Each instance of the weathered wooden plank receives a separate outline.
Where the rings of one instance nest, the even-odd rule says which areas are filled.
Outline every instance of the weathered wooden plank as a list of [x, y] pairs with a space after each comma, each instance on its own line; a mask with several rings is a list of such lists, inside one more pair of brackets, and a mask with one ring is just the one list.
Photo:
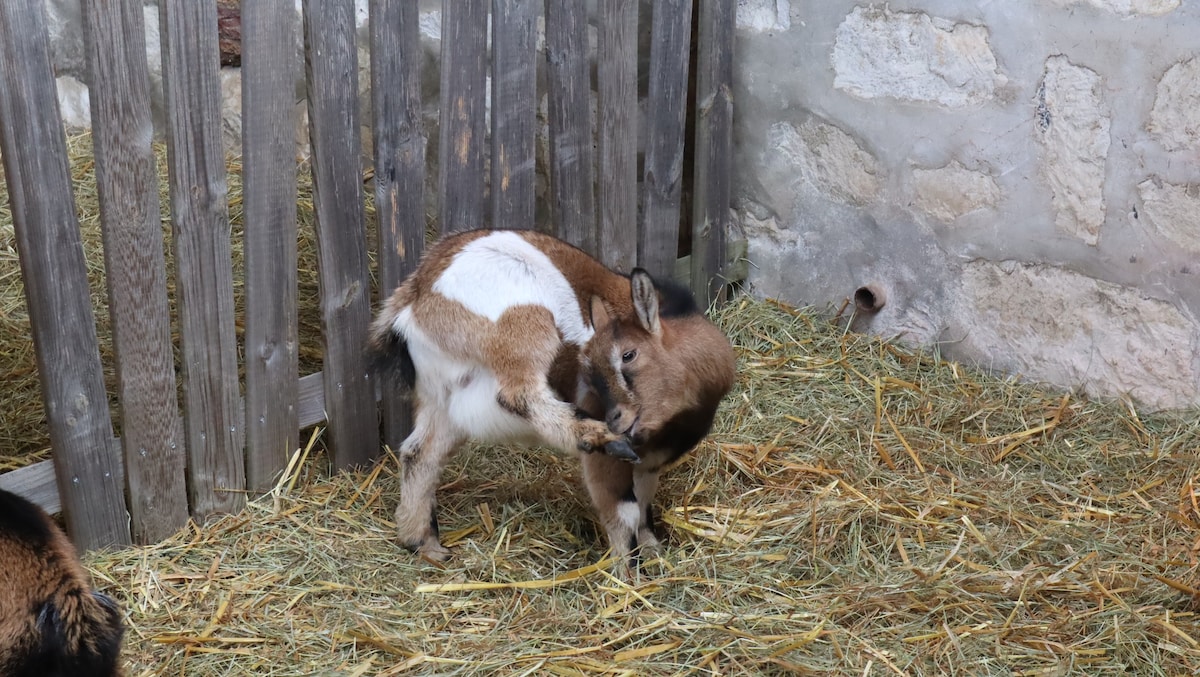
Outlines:
[[491, 222], [497, 228], [532, 228], [534, 224], [536, 88], [536, 40], [535, 21], [542, 0], [494, 0], [492, 18], [491, 192], [492, 211]]
[[301, 443], [298, 438], [297, 205], [295, 126], [295, 85], [301, 66], [296, 57], [299, 26], [292, 0], [264, 0], [242, 4], [241, 19], [245, 34], [251, 37], [242, 48], [243, 174], [245, 221], [244, 248], [245, 270], [246, 476], [248, 488], [260, 492], [271, 488], [295, 447]]
[[299, 427], [303, 428], [322, 423], [327, 420], [325, 409], [325, 384], [323, 372], [317, 372], [300, 378], [298, 384], [299, 399], [298, 404], [298, 417]]
[[0, 475], [0, 488], [17, 494], [31, 501], [51, 515], [55, 515], [62, 511], [62, 507], [56, 481], [54, 464], [53, 460], [46, 460], [11, 471]]
[[599, 229], [598, 234], [598, 247], [601, 260], [611, 267], [627, 272], [637, 263], [638, 237], [637, 208], [637, 34], [638, 0], [599, 0], [600, 18], [598, 56], [598, 140], [599, 162], [597, 184]]
[[91, 70], [90, 104], [109, 305], [118, 378], [123, 454], [133, 541], [140, 543], [156, 543], [180, 529], [188, 521], [188, 500], [185, 482], [185, 446], [178, 406], [156, 162], [151, 143], [153, 136], [142, 2], [135, 0], [86, 0], [82, 3], [85, 37]]
[[700, 0], [698, 42], [695, 147], [695, 168], [693, 194], [693, 224], [691, 277], [693, 293], [702, 302], [723, 301], [722, 293], [728, 280], [727, 270], [728, 250], [726, 239], [730, 226], [733, 104], [732, 98], [736, 0]]
[[486, 92], [486, 64], [488, 0], [443, 0], [442, 19], [439, 151], [439, 166], [440, 232], [446, 233], [486, 226], [484, 204], [484, 167]]
[[364, 348], [371, 316], [362, 189], [362, 166], [357, 83], [358, 63], [353, 0], [304, 0], [308, 100], [321, 300], [321, 315], [325, 346], [325, 408], [328, 415], [331, 459], [337, 469], [365, 464], [380, 452], [379, 426], [372, 382], [368, 382]]
[[678, 256], [678, 248], [686, 117], [691, 29], [692, 0], [654, 0], [652, 15], [646, 145], [644, 167], [642, 215], [638, 251], [639, 264], [655, 274], [668, 275]]
[[0, 155], [3, 159], [36, 356], [48, 422], [58, 486], [66, 514], [68, 530], [77, 545], [86, 549], [130, 543], [120, 458], [112, 449], [112, 428], [104, 385], [83, 253], [67, 161], [67, 151], [51, 65], [44, 3], [40, 0], [6, 0], [0, 3]]
[[167, 132], [174, 259], [182, 346], [185, 423], [188, 452], [189, 489], [192, 514], [201, 520], [212, 513], [237, 511], [244, 503], [245, 472], [243, 449], [244, 411], [239, 392], [229, 220], [226, 201], [227, 183], [221, 136], [220, 96], [218, 78], [219, 57], [215, 0], [160, 0], [160, 33], [163, 49], [163, 72], [167, 114]]
[[593, 183], [593, 135], [592, 131], [586, 9], [584, 0], [547, 0], [545, 9], [550, 163], [550, 204], [552, 217], [558, 236], [594, 255], [598, 254], [595, 224], [595, 187]]
[[[417, 3], [373, 0], [370, 5], [371, 33], [373, 136], [375, 155], [375, 189], [379, 250], [379, 288], [381, 300], [389, 295], [417, 265], [425, 246], [425, 222], [426, 134], [421, 115], [420, 69], [422, 56]], [[381, 405], [384, 443], [395, 450], [411, 430], [411, 407], [391, 393], [385, 393]]]

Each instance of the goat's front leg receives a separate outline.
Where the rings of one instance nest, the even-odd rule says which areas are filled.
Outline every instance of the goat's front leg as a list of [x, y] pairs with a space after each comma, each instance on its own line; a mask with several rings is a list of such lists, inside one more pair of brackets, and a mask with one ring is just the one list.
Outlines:
[[648, 471], [615, 458], [598, 454], [583, 454], [581, 458], [584, 480], [599, 520], [605, 531], [612, 554], [626, 567], [635, 567], [638, 559], [644, 560], [659, 555], [660, 544], [652, 528], [652, 502], [658, 484], [659, 470]]
[[434, 561], [445, 561], [451, 552], [440, 543], [436, 506], [436, 488], [445, 464], [462, 441], [450, 428], [444, 416], [432, 407], [422, 407], [418, 402], [415, 428], [400, 446], [400, 501], [395, 513], [396, 528], [400, 543], [411, 550]]
[[508, 310], [499, 318], [487, 339], [484, 353], [487, 367], [496, 374], [499, 385], [497, 403], [509, 412], [526, 420], [546, 443], [566, 452], [582, 451], [591, 452], [601, 451], [634, 463], [639, 459], [624, 436], [612, 433], [604, 422], [576, 416], [574, 405], [560, 400], [549, 383], [549, 373], [555, 358], [563, 344], [551, 312], [542, 306], [518, 306]]
[[632, 466], [615, 458], [598, 454], [582, 454], [581, 458], [583, 477], [599, 521], [605, 532], [612, 555], [627, 566], [632, 564], [632, 556], [638, 545], [638, 529], [642, 519], [634, 486]]

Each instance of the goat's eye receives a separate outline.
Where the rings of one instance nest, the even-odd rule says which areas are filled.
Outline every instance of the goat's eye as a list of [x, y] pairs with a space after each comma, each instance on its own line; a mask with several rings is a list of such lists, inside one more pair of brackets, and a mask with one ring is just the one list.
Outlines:
[[631, 362], [636, 358], [637, 354], [637, 350], [630, 350], [622, 353], [622, 362], [627, 364]]

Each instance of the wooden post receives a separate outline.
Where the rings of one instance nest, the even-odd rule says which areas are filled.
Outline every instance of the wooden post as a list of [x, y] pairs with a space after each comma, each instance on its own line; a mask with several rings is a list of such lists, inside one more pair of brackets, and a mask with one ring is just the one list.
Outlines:
[[443, 0], [442, 14], [439, 167], [440, 231], [444, 233], [485, 227], [484, 192], [485, 103], [488, 0]]
[[[417, 3], [373, 0], [370, 5], [373, 136], [375, 152], [375, 190], [379, 248], [379, 289], [381, 300], [387, 298], [416, 267], [425, 246], [425, 185], [426, 136], [421, 115], [420, 67], [422, 58]], [[383, 441], [394, 451], [412, 429], [411, 409], [399, 394], [385, 388], [382, 392]]]
[[695, 161], [691, 277], [693, 293], [701, 303], [721, 302], [726, 283], [727, 242], [731, 204], [733, 55], [736, 6], [735, 0], [700, 0], [697, 78], [697, 120], [695, 130]]
[[638, 263], [655, 275], [670, 277], [678, 255], [678, 248], [684, 148], [684, 128], [686, 120], [690, 45], [692, 0], [655, 0], [652, 18], [646, 147], [645, 153], [643, 214], [638, 249]]
[[40, 0], [6, 0], [0, 3], [0, 155], [3, 159], [42, 390], [49, 427], [58, 487], [70, 534], [78, 546], [85, 549], [124, 544], [130, 541], [120, 460], [113, 441], [82, 246], [67, 160], [67, 151], [51, 65], [44, 2]]
[[637, 34], [638, 0], [599, 0], [600, 14], [598, 68], [598, 127], [599, 172], [598, 181], [599, 219], [598, 246], [600, 258], [605, 264], [627, 273], [637, 262], [638, 235], [637, 222]]
[[290, 454], [300, 445], [298, 420], [297, 217], [295, 83], [301, 72], [295, 48], [301, 31], [292, 0], [259, 0], [242, 4], [241, 15], [243, 33], [250, 38], [242, 45], [242, 102], [244, 217], [246, 424], [247, 437], [246, 466], [248, 489], [267, 491], [285, 467]]
[[90, 101], [96, 173], [120, 406], [123, 453], [133, 541], [154, 544], [185, 526], [188, 518], [183, 427], [178, 408], [156, 161], [153, 150], [148, 68], [146, 62], [142, 2], [135, 0], [83, 0], [84, 30], [91, 69]]
[[243, 449], [244, 409], [239, 395], [230, 233], [226, 201], [227, 185], [221, 134], [220, 96], [218, 79], [219, 57], [215, 0], [160, 0], [160, 33], [163, 43], [163, 71], [167, 110], [170, 195], [182, 349], [185, 414], [192, 514], [200, 519], [212, 513], [237, 511], [244, 503], [245, 473]]
[[586, 10], [584, 0], [546, 0], [546, 23], [550, 170], [551, 216], [560, 237], [594, 255], [598, 255], [592, 165], [594, 157], [591, 118], [590, 89]]
[[535, 185], [536, 53], [535, 11], [540, 3], [533, 0], [494, 0], [492, 18], [491, 190], [492, 208], [491, 222], [495, 228], [532, 228], [534, 224]]
[[307, 78], [318, 261], [320, 275], [322, 327], [325, 341], [324, 386], [331, 459], [336, 469], [364, 465], [380, 453], [380, 440], [374, 385], [368, 381], [364, 351], [371, 314], [362, 189], [363, 180], [358, 98], [358, 63], [353, 0], [304, 0]]

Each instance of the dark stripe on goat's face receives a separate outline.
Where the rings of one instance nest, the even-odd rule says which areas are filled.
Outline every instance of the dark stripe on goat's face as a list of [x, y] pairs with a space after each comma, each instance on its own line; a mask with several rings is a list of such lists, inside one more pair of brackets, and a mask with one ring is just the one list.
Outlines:
[[593, 365], [590, 375], [590, 384], [593, 391], [599, 399], [603, 409], [606, 412], [612, 408], [616, 403], [604, 373], [606, 365]]

